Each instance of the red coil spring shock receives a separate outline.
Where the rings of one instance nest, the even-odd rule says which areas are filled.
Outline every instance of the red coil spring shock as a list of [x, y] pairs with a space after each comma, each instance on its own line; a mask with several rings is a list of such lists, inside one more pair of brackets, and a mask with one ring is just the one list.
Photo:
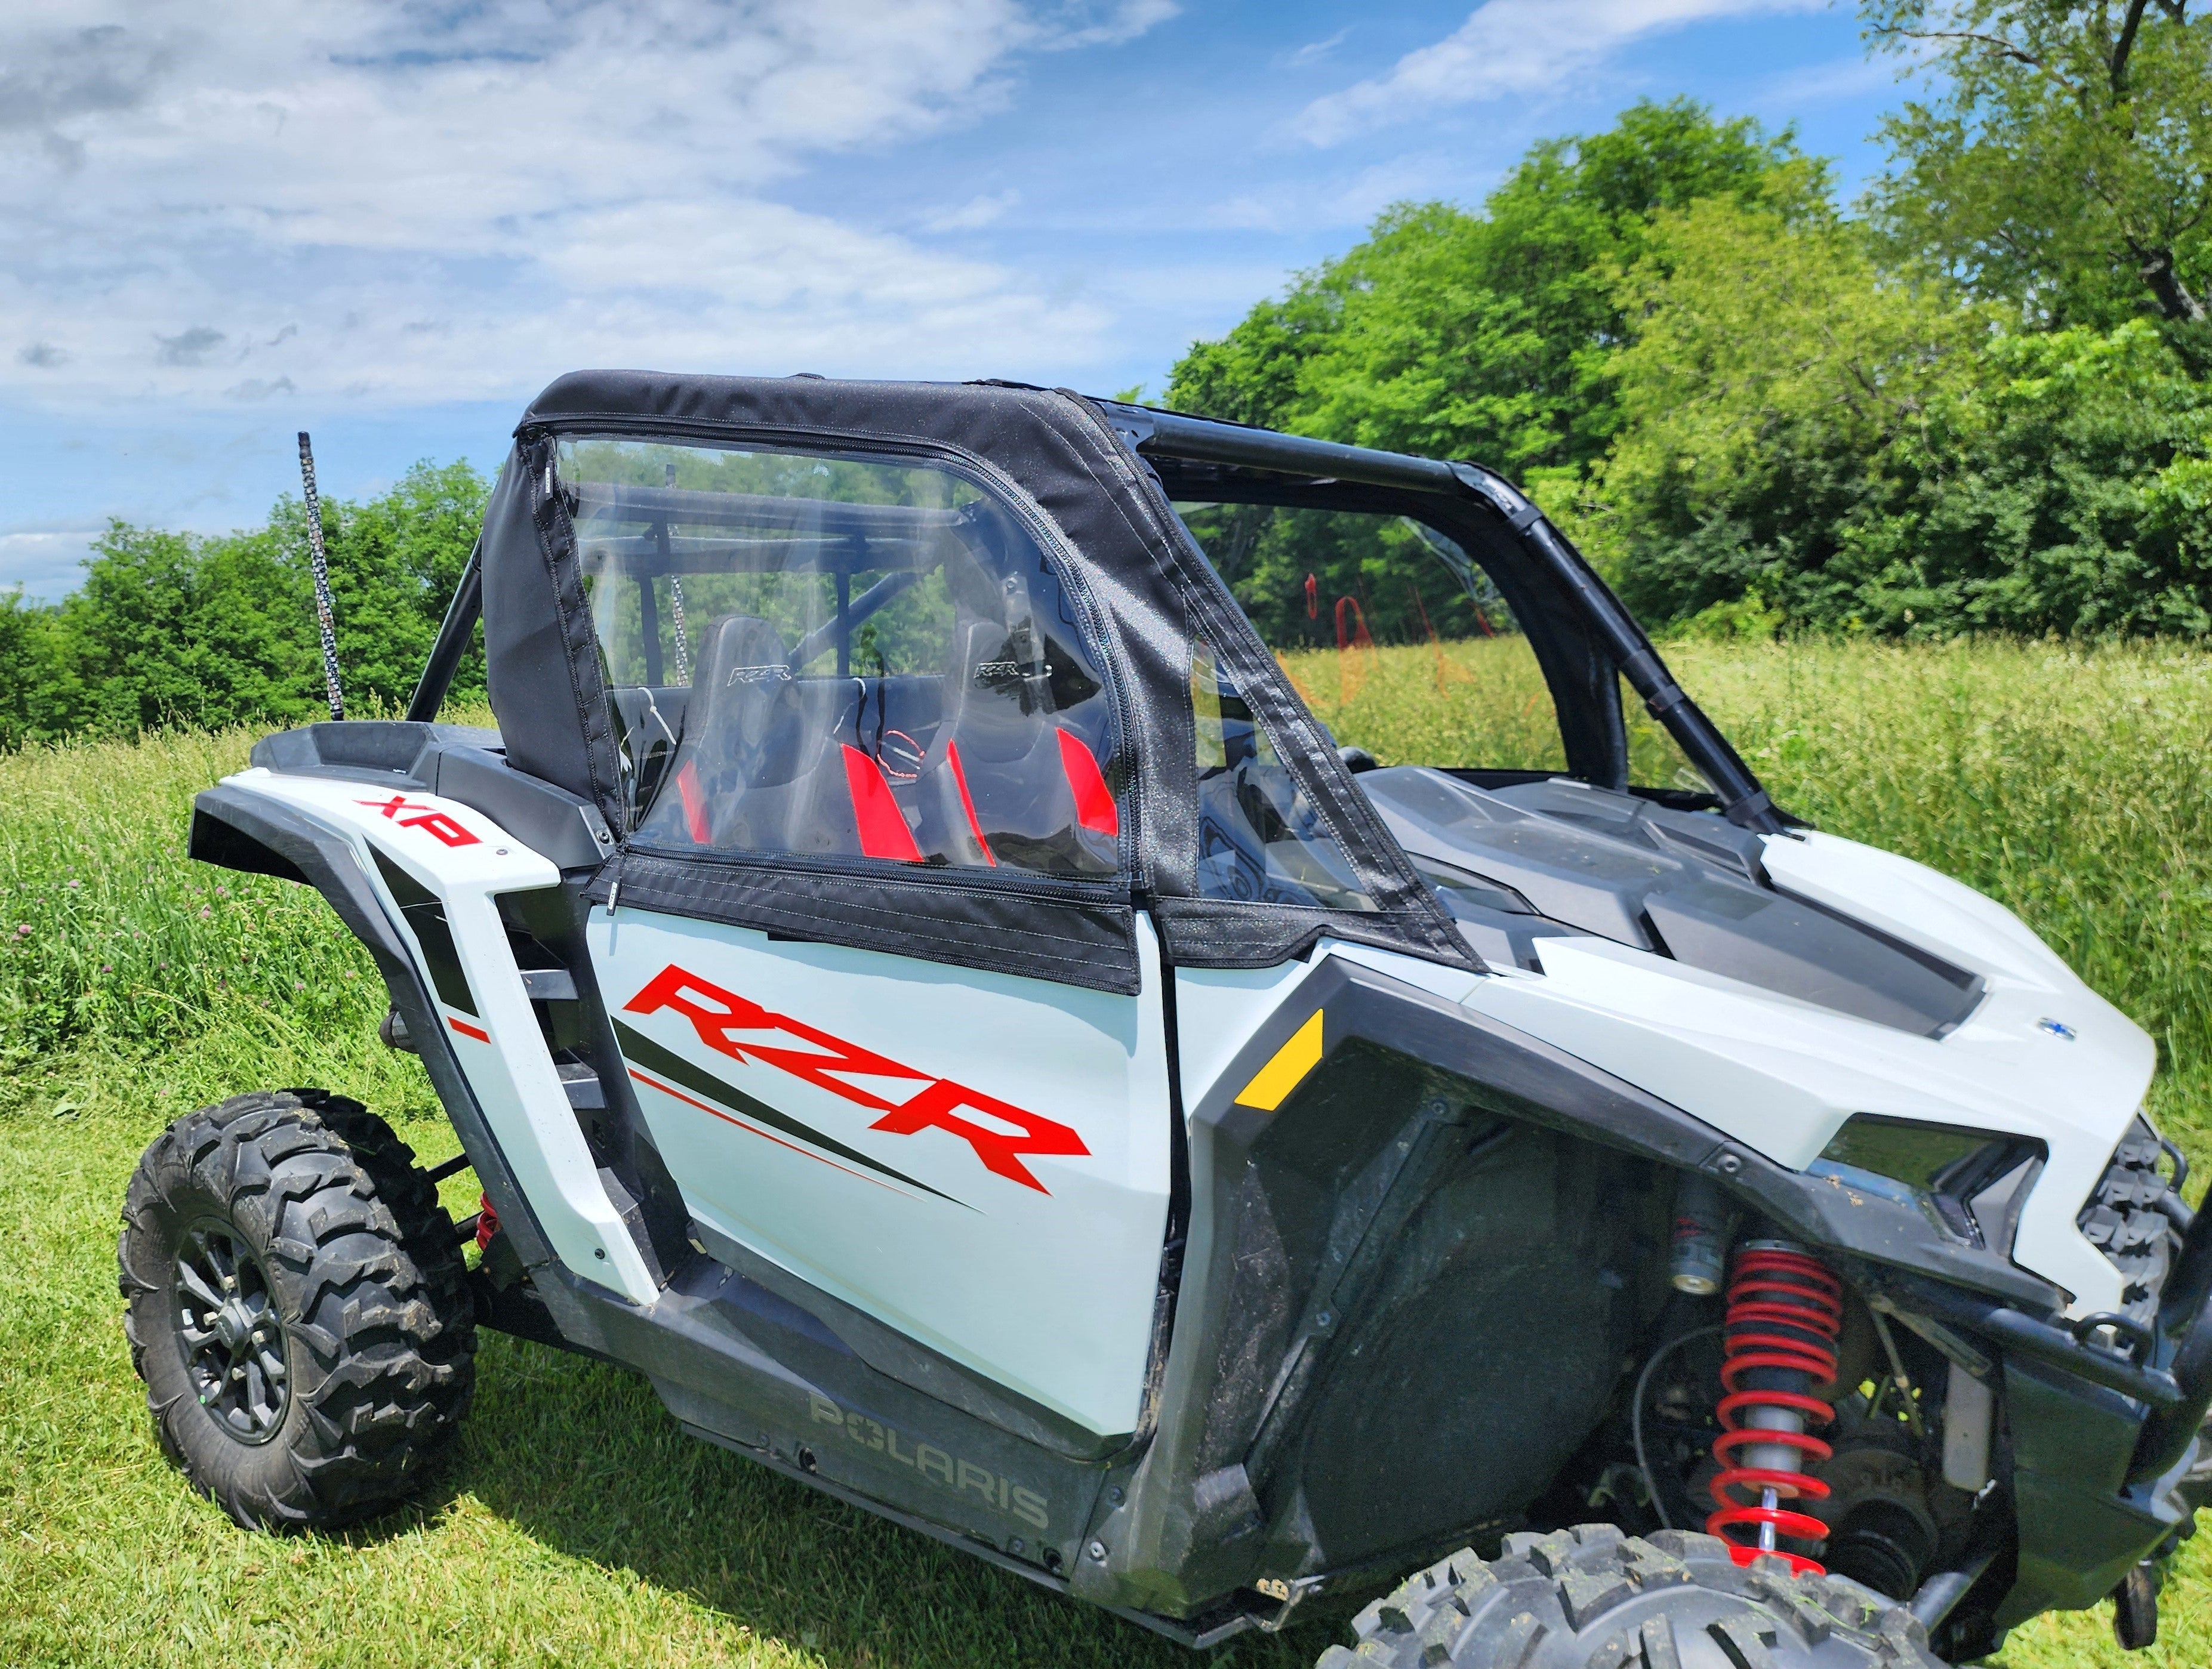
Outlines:
[[[1784, 1501], [1824, 1499], [1830, 1489], [1805, 1468], [1832, 1455], [1832, 1447], [1807, 1430], [1832, 1422], [1834, 1409], [1809, 1393], [1835, 1379], [1843, 1308], [1843, 1283], [1817, 1260], [1786, 1241], [1747, 1241], [1735, 1258], [1728, 1289], [1718, 1417], [1723, 1429], [1711, 1450], [1723, 1469], [1710, 1487], [1718, 1508], [1706, 1519], [1706, 1532], [1729, 1540], [1735, 1562], [1747, 1565], [1762, 1553], [1777, 1554], [1799, 1572], [1823, 1572], [1816, 1561], [1778, 1548], [1778, 1536], [1820, 1540], [1828, 1533], [1821, 1520], [1783, 1505]], [[1756, 1540], [1747, 1546], [1728, 1533], [1736, 1526], [1754, 1526]], [[1757, 1491], [1756, 1502], [1732, 1493]]]

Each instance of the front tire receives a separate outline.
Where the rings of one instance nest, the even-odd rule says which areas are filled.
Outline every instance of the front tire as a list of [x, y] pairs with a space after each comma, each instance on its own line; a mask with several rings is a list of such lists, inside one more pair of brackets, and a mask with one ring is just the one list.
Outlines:
[[246, 1528], [331, 1528], [376, 1514], [409, 1490], [453, 1435], [473, 1388], [474, 1319], [453, 1224], [407, 1149], [381, 1120], [351, 1101], [304, 1089], [246, 1095], [180, 1118], [147, 1149], [127, 1190], [118, 1256], [125, 1332], [163, 1450], [194, 1484]]
[[1778, 1558], [1739, 1569], [1719, 1539], [1674, 1530], [1626, 1539], [1613, 1526], [1592, 1525], [1546, 1534], [1509, 1534], [1501, 1557], [1486, 1562], [1464, 1551], [1420, 1572], [1353, 1619], [1358, 1648], [1330, 1648], [1318, 1669], [1941, 1669], [1921, 1625], [1903, 1608], [1845, 1578], [1793, 1575]]

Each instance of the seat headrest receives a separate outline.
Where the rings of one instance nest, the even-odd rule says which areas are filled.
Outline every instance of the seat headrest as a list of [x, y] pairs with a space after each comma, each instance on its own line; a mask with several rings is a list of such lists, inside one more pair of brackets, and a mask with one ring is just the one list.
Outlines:
[[770, 623], [758, 617], [732, 615], [713, 620], [703, 633], [686, 715], [687, 725], [698, 737], [704, 764], [740, 766], [749, 776], [756, 751], [767, 739], [781, 696], [788, 690], [792, 678], [783, 638]]
[[790, 681], [787, 649], [779, 632], [766, 620], [754, 616], [727, 615], [712, 620], [702, 634], [691, 686], [696, 696], [704, 695], [711, 700], [739, 685], [775, 686]]

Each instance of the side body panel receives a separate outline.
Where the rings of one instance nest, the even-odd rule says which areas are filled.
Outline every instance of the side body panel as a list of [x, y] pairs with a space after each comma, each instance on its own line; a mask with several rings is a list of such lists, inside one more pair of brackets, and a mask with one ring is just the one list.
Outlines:
[[1314, 973], [1320, 959], [1310, 957], [1262, 969], [1199, 969], [1178, 968], [1172, 972], [1177, 1016], [1178, 1066], [1182, 1103], [1187, 1108], [1199, 1105], [1221, 1081], [1258, 1029], [1291, 998], [1295, 988]]
[[499, 895], [556, 886], [560, 877], [553, 865], [474, 810], [454, 801], [372, 782], [293, 776], [255, 769], [226, 780], [226, 787], [258, 793], [305, 815], [344, 840], [410, 946], [471, 1088], [560, 1261], [580, 1278], [610, 1289], [635, 1303], [651, 1302], [658, 1286], [603, 1186], [532, 1011], [496, 904]]
[[779, 1267], [1092, 1433], [1125, 1435], [1136, 1428], [1155, 1309], [1170, 1176], [1171, 1119], [1157, 951], [1141, 927], [1142, 989], [1134, 998], [842, 947], [778, 941], [756, 931], [621, 908], [594, 912], [589, 932], [597, 976], [647, 1120], [694, 1217]]
[[698, 1257], [682, 1267], [653, 1306], [642, 1311], [607, 1299], [591, 1306], [605, 1352], [647, 1376], [671, 1413], [690, 1430], [878, 1511], [908, 1516], [921, 1526], [1040, 1581], [1073, 1567], [1107, 1469], [1054, 1452], [873, 1369], [815, 1314], [710, 1258]]

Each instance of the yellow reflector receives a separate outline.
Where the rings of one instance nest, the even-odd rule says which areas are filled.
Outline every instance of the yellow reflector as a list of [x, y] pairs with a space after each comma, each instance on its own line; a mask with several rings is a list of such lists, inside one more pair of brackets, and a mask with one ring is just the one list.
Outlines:
[[1323, 1053], [1323, 1011], [1316, 1011], [1236, 1096], [1237, 1103], [1269, 1112], [1275, 1110], [1321, 1060]]

